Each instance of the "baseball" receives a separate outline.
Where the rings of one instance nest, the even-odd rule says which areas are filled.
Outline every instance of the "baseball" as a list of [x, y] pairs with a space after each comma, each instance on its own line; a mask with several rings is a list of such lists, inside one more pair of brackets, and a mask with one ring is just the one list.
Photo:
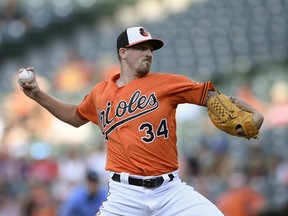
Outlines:
[[19, 72], [19, 81], [22, 83], [32, 82], [32, 81], [34, 77], [34, 76], [33, 72], [25, 70], [21, 70], [23, 71]]

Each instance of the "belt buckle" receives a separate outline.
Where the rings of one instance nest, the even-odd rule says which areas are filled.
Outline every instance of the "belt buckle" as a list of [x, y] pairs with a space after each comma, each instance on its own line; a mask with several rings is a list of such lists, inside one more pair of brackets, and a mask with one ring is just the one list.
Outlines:
[[151, 188], [155, 187], [154, 184], [154, 180], [156, 179], [147, 179], [143, 180], [142, 184], [143, 182], [142, 186], [146, 188]]

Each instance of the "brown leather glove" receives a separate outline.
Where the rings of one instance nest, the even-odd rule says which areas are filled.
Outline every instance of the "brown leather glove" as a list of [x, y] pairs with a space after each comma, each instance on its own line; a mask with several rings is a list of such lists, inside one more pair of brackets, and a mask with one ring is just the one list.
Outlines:
[[[243, 137], [248, 139], [252, 138], [256, 139], [259, 135], [259, 130], [255, 127], [253, 118], [253, 114], [237, 107], [233, 102], [231, 102], [229, 98], [223, 94], [220, 93], [213, 95], [208, 99], [207, 104], [207, 111], [210, 118], [213, 124], [219, 129], [231, 135], [236, 136]], [[245, 133], [240, 133], [238, 132], [241, 127]]]

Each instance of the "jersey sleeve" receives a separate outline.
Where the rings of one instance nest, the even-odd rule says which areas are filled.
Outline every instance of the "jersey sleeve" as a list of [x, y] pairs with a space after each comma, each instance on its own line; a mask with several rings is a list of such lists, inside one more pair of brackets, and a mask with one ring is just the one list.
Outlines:
[[82, 119], [90, 121], [96, 124], [98, 124], [98, 117], [95, 102], [96, 101], [95, 94], [96, 89], [94, 87], [89, 94], [87, 94], [80, 104], [77, 107], [76, 111], [78, 116]]
[[170, 79], [168, 84], [168, 88], [167, 91], [170, 97], [173, 97], [173, 100], [176, 104], [181, 103], [189, 103], [198, 105], [202, 106], [206, 106], [206, 99], [208, 91], [215, 91], [215, 87], [211, 81], [200, 83], [194, 81], [185, 76], [181, 75], [172, 75]]

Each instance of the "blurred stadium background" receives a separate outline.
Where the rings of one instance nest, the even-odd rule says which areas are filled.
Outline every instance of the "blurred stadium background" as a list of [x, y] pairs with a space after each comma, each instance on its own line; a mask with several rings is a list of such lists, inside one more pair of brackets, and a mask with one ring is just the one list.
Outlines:
[[26, 214], [28, 202], [33, 202], [33, 195], [31, 191], [34, 185], [42, 185], [51, 204], [56, 211], [74, 186], [83, 183], [86, 168], [94, 169], [100, 174], [104, 186], [106, 186], [107, 174], [104, 170], [105, 158], [105, 146], [98, 128], [91, 124], [75, 129], [60, 122], [23, 95], [16, 82], [19, 68], [31, 66], [35, 67], [39, 82], [45, 90], [56, 96], [74, 103], [79, 103], [83, 97], [95, 84], [117, 72], [116, 38], [127, 26], [145, 26], [152, 35], [165, 41], [165, 47], [154, 54], [153, 71], [183, 74], [198, 82], [211, 80], [226, 94], [239, 96], [248, 101], [264, 113], [265, 119], [260, 138], [256, 140], [247, 140], [229, 136], [215, 129], [208, 118], [205, 109], [186, 105], [180, 106], [177, 113], [178, 123], [178, 141], [181, 172], [182, 178], [217, 204], [221, 196], [232, 187], [231, 180], [235, 174], [243, 174], [247, 179], [246, 185], [258, 192], [267, 202], [260, 215], [288, 215], [288, 60], [288, 0], [120, 0], [1, 0], [0, 5], [0, 90], [0, 215], [18, 216]]

